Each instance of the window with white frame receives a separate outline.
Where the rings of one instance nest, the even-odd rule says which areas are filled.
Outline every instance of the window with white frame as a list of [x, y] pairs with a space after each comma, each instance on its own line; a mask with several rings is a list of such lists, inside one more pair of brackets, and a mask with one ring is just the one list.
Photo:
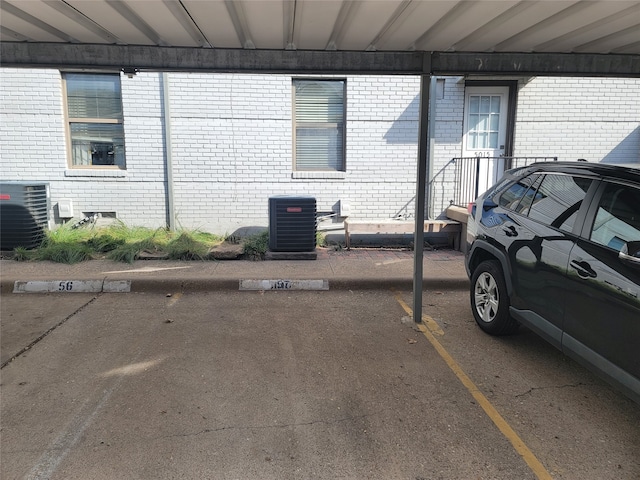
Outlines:
[[294, 170], [299, 171], [345, 171], [345, 80], [325, 79], [297, 79], [293, 81], [294, 107]]
[[86, 73], [64, 73], [63, 78], [65, 84], [70, 162], [72, 167], [110, 167], [125, 168], [124, 137], [120, 74]]

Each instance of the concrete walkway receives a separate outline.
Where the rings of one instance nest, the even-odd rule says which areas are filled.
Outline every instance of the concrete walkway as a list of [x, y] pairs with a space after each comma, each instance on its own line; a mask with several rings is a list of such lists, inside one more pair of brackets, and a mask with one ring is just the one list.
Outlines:
[[[258, 261], [240, 260], [218, 261], [185, 261], [143, 260], [128, 264], [104, 260], [94, 260], [71, 265], [48, 262], [20, 262], [4, 259], [0, 261], [1, 293], [12, 293], [17, 282], [67, 282], [90, 281], [130, 282], [130, 291], [193, 291], [238, 290], [243, 280], [264, 280], [283, 281], [324, 280], [329, 289], [373, 289], [386, 288], [411, 289], [413, 284], [414, 252], [409, 250], [359, 248], [350, 250], [335, 250], [318, 248], [317, 260], [280, 260]], [[464, 267], [464, 256], [461, 252], [450, 250], [424, 251], [423, 266], [424, 288], [459, 289], [469, 287]]]

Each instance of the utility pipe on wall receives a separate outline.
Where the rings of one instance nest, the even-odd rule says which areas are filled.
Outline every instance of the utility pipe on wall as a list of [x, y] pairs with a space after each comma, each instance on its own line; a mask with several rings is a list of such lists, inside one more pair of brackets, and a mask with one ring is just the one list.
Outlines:
[[165, 158], [166, 182], [167, 223], [169, 230], [174, 231], [175, 227], [174, 193], [173, 184], [173, 166], [171, 131], [171, 120], [170, 97], [168, 77], [168, 72], [162, 72], [163, 96], [163, 112], [164, 134]]

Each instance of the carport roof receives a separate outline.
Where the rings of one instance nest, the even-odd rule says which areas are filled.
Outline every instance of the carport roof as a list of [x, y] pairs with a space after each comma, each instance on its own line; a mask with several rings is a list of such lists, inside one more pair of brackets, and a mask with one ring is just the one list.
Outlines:
[[165, 70], [323, 73], [476, 74], [538, 74], [640, 76], [640, 2], [625, 0], [353, 0], [2, 0], [0, 22], [2, 64], [9, 66], [52, 66], [66, 68], [103, 68]]

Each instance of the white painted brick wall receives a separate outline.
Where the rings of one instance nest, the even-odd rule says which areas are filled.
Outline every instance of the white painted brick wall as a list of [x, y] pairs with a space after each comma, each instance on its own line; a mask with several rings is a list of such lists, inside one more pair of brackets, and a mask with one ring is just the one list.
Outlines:
[[51, 200], [54, 207], [60, 198], [72, 199], [76, 218], [91, 212], [116, 212], [119, 218], [128, 224], [155, 227], [166, 224], [164, 184], [162, 133], [159, 74], [140, 74], [132, 79], [122, 76], [122, 86], [127, 164], [126, 172], [117, 171], [116, 176], [111, 171], [85, 172], [68, 169], [62, 84], [60, 72], [56, 70], [3, 68], [1, 72], [0, 91], [0, 179], [5, 180], [44, 181], [50, 182]]
[[65, 165], [66, 148], [65, 144], [60, 75], [57, 71], [2, 69], [2, 75], [0, 79], [0, 143], [1, 147], [0, 158], [0, 178], [8, 180], [24, 180], [47, 181], [63, 174]]
[[436, 99], [436, 116], [433, 173], [433, 181], [431, 185], [431, 199], [433, 206], [429, 209], [434, 218], [443, 217], [446, 209], [455, 198], [455, 185], [451, 160], [462, 155], [463, 117], [464, 113], [464, 83], [460, 77], [444, 77], [444, 98]]
[[[168, 75], [170, 92], [175, 209], [179, 226], [222, 234], [253, 226], [268, 226], [268, 197], [275, 195], [311, 195], [317, 198], [318, 211], [331, 211], [339, 200], [350, 202], [354, 218], [371, 219], [414, 216], [420, 78], [399, 76], [347, 77], [347, 169], [342, 178], [292, 178], [292, 77], [288, 75], [173, 73]], [[53, 204], [60, 198], [72, 198], [77, 212], [114, 211], [128, 225], [158, 227], [166, 225], [162, 73], [140, 73], [131, 79], [122, 76], [122, 85], [127, 171], [93, 171], [86, 173], [68, 169], [60, 73], [54, 70], [26, 70], [2, 69], [0, 87], [1, 179], [50, 181]], [[640, 82], [634, 79], [586, 79], [536, 78], [520, 85], [514, 155], [523, 156], [559, 155], [562, 159], [584, 158], [610, 161], [630, 158], [638, 161], [640, 136], [638, 106]], [[446, 174], [450, 160], [461, 155], [464, 103], [464, 84], [459, 77], [447, 77], [444, 86], [445, 98], [437, 100], [433, 195], [433, 212], [438, 217], [453, 198], [455, 186], [452, 177]]]
[[619, 163], [640, 163], [640, 83], [638, 79], [537, 77], [528, 82], [521, 84], [518, 96], [517, 118], [515, 134], [515, 150], [517, 156], [557, 156], [559, 160], [574, 160], [581, 158], [594, 162]]
[[[176, 211], [180, 223], [187, 228], [204, 228], [208, 226], [218, 233], [231, 233], [246, 226], [268, 226], [268, 197], [275, 195], [311, 195], [316, 198], [318, 211], [330, 211], [339, 200], [349, 200], [354, 214], [360, 218], [388, 218], [404, 211], [404, 206], [414, 197], [417, 150], [417, 96], [419, 92], [419, 80], [409, 77], [347, 77], [347, 171], [342, 179], [308, 179], [292, 178], [292, 77], [287, 75], [260, 76], [245, 75], [171, 74], [172, 118], [176, 191]], [[391, 80], [398, 88], [384, 87]], [[371, 118], [376, 109], [380, 116]]]

